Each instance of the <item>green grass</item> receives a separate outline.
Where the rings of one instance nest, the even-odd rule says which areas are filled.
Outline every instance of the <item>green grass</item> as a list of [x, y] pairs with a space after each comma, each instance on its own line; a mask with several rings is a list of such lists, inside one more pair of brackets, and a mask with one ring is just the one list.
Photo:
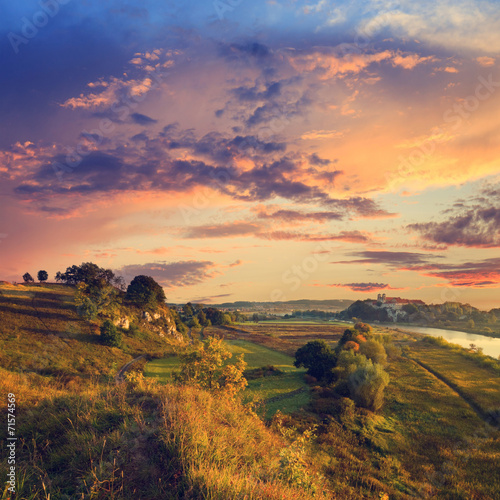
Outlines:
[[[247, 369], [258, 368], [263, 366], [272, 365], [284, 372], [283, 375], [266, 377], [250, 380], [245, 391], [244, 401], [263, 401], [307, 386], [302, 378], [306, 369], [298, 369], [293, 366], [293, 358], [284, 354], [251, 342], [239, 340], [226, 341], [228, 349], [233, 353], [232, 361], [238, 355], [243, 354], [247, 365]], [[146, 365], [144, 372], [145, 376], [157, 378], [161, 383], [168, 383], [173, 381], [172, 374], [178, 369], [179, 361], [177, 357], [168, 357], [161, 359], [153, 360]], [[309, 400], [309, 394], [305, 392], [277, 402], [273, 402], [266, 406], [266, 416], [272, 416], [278, 409], [284, 413], [293, 412], [306, 405]]]
[[500, 409], [500, 375], [494, 370], [487, 367], [479, 366], [473, 359], [469, 359], [458, 352], [429, 342], [418, 342], [409, 349], [410, 357], [423, 363], [440, 374], [458, 388], [462, 392], [477, 403], [486, 412]]

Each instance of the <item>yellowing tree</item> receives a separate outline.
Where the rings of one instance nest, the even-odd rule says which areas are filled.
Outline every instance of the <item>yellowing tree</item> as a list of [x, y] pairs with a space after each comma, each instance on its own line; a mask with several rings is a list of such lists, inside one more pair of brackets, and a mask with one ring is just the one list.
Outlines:
[[243, 354], [239, 355], [235, 364], [225, 364], [225, 361], [231, 358], [232, 354], [223, 343], [222, 339], [214, 337], [210, 337], [205, 341], [192, 351], [180, 356], [181, 364], [180, 372], [176, 376], [177, 381], [183, 383], [190, 383], [211, 391], [225, 393], [232, 397], [238, 392], [247, 386], [247, 380], [244, 378], [243, 373], [247, 364], [243, 359]]

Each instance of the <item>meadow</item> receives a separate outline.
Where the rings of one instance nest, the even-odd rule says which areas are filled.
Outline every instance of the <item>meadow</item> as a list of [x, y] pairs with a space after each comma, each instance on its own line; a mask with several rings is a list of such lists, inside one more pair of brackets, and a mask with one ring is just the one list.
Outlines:
[[[266, 416], [271, 417], [278, 409], [284, 413], [290, 413], [304, 407], [309, 402], [308, 387], [304, 380], [305, 369], [298, 369], [293, 366], [294, 359], [287, 355], [249, 341], [239, 340], [227, 340], [226, 344], [233, 357], [243, 353], [248, 370], [269, 366], [273, 366], [283, 372], [283, 374], [257, 378], [249, 380], [243, 399], [244, 403], [252, 402], [263, 408]], [[154, 360], [146, 364], [144, 371], [145, 377], [153, 377], [164, 383], [173, 383], [173, 375], [179, 366], [178, 356], [171, 356], [166, 358]], [[301, 389], [303, 391], [296, 394], [287, 395]], [[265, 402], [272, 398], [270, 404]], [[279, 401], [274, 399], [280, 397]]]
[[[94, 325], [84, 321], [76, 314], [71, 286], [0, 286], [0, 397], [15, 391], [18, 415], [18, 499], [68, 500], [186, 498], [310, 499], [315, 498], [407, 500], [414, 498], [457, 500], [494, 500], [500, 497], [500, 433], [470, 403], [478, 404], [484, 413], [499, 409], [500, 379], [494, 360], [485, 364], [481, 357], [421, 339], [425, 337], [379, 327], [374, 330], [391, 354], [386, 369], [390, 376], [382, 409], [377, 414], [355, 406], [351, 399], [335, 396], [329, 388], [304, 382], [304, 370], [293, 367], [293, 353], [310, 340], [323, 339], [333, 348], [347, 325], [343, 324], [291, 322], [245, 324], [192, 331], [194, 341], [215, 334], [224, 337], [233, 355], [244, 354], [248, 370], [272, 365], [284, 373], [250, 379], [241, 401], [225, 399], [190, 386], [171, 384], [171, 374], [179, 364], [176, 354], [188, 345], [143, 329], [138, 336], [125, 330], [121, 349], [99, 345]], [[154, 359], [144, 367], [138, 363], [128, 381], [118, 385], [113, 380], [119, 368], [139, 354], [151, 354]], [[266, 405], [252, 409], [240, 402], [265, 401]], [[5, 448], [0, 453], [0, 473], [5, 476]], [[304, 439], [306, 429], [314, 429], [310, 438]], [[10, 498], [4, 491], [2, 500]]]

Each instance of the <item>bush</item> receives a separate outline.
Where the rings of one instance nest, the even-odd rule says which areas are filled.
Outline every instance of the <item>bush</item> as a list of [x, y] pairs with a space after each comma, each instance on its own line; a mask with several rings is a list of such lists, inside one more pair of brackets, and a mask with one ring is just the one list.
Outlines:
[[383, 345], [373, 340], [370, 340], [359, 345], [359, 352], [364, 355], [369, 359], [376, 363], [380, 364], [384, 366], [387, 364], [387, 354], [385, 349]]
[[110, 320], [106, 320], [103, 324], [100, 329], [101, 337], [101, 343], [108, 346], [115, 347], [120, 347], [122, 339], [122, 334]]
[[383, 392], [389, 381], [389, 375], [383, 370], [382, 366], [369, 360], [365, 366], [361, 366], [353, 373], [349, 377], [348, 381], [351, 397], [358, 405], [373, 411], [377, 411], [383, 406]]

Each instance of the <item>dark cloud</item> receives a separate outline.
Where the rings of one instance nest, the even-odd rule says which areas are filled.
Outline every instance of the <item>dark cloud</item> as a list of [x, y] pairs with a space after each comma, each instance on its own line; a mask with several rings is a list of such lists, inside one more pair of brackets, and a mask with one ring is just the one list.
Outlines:
[[135, 142], [144, 141], [148, 140], [148, 136], [144, 133], [140, 133], [131, 137], [131, 140]]
[[294, 210], [278, 210], [270, 214], [264, 211], [258, 211], [258, 217], [264, 219], [279, 219], [287, 222], [304, 221], [326, 222], [333, 220], [340, 220], [344, 218], [344, 214], [337, 212], [306, 212]]
[[451, 284], [456, 287], [473, 287], [478, 288], [489, 287], [496, 288], [500, 287], [500, 258], [490, 258], [485, 260], [460, 264], [444, 264], [429, 266], [426, 269], [422, 269], [423, 275], [447, 280]]
[[333, 262], [336, 264], [379, 264], [386, 265], [396, 269], [418, 269], [429, 264], [432, 260], [428, 259], [443, 258], [445, 257], [442, 255], [429, 255], [421, 253], [412, 252], [376, 251], [363, 251], [359, 252], [353, 252], [348, 255], [359, 258], [348, 261]]
[[492, 206], [488, 207], [481, 207], [477, 206], [472, 208], [467, 209], [459, 214], [451, 216], [448, 220], [438, 222], [434, 222], [410, 224], [407, 228], [420, 233], [425, 240], [440, 244], [474, 247], [481, 247], [485, 248], [500, 247], [500, 208]]
[[265, 90], [260, 91], [256, 86], [250, 87], [246, 86], [238, 87], [232, 90], [232, 93], [241, 101], [258, 101], [267, 100], [280, 95], [281, 93], [282, 86], [281, 82], [272, 82], [267, 85]]
[[437, 278], [445, 280], [453, 286], [460, 287], [500, 287], [500, 258], [491, 258], [480, 261], [457, 264], [449, 264], [442, 260], [444, 255], [429, 255], [420, 253], [383, 251], [364, 251], [350, 253], [351, 256], [361, 258], [348, 261], [342, 261], [332, 262], [336, 264], [379, 264], [386, 265], [392, 269], [397, 270], [415, 271], [424, 276]]
[[228, 222], [228, 223], [217, 225], [199, 226], [193, 227], [184, 233], [184, 238], [219, 238], [243, 236], [255, 235], [256, 232], [260, 230], [260, 227], [256, 224], [249, 222]]
[[333, 162], [330, 161], [332, 160], [324, 159], [320, 158], [317, 153], [314, 153], [308, 156], [309, 163], [316, 166], [326, 166]]
[[381, 283], [366, 283], [360, 282], [362, 283], [356, 283], [334, 284], [328, 286], [335, 287], [347, 288], [356, 292], [370, 292], [387, 289], [390, 290], [401, 290], [401, 288], [392, 288], [389, 284]]
[[136, 275], [145, 275], [153, 277], [159, 283], [164, 287], [168, 288], [188, 286], [196, 285], [214, 277], [219, 274], [214, 268], [216, 267], [214, 263], [209, 261], [180, 261], [182, 262], [165, 263], [165, 262], [130, 265], [125, 266], [116, 272], [128, 281], [132, 280]]
[[271, 49], [265, 45], [255, 41], [250, 40], [242, 43], [230, 43], [232, 44], [222, 43], [219, 44], [219, 53], [227, 59], [232, 60], [238, 59], [244, 61], [248, 61], [249, 56], [255, 61], [261, 62], [265, 63], [272, 55]]
[[[316, 171], [305, 165], [297, 155], [284, 155], [287, 144], [280, 142], [264, 141], [252, 135], [239, 135], [227, 137], [214, 131], [197, 139], [193, 130], [178, 130], [177, 124], [171, 124], [155, 137], [137, 134], [125, 149], [121, 144], [114, 149], [104, 146], [98, 151], [90, 151], [95, 144], [86, 137], [92, 144], [81, 144], [78, 149], [80, 153], [60, 154], [50, 157], [36, 154], [42, 166], [35, 170], [28, 169], [23, 180], [18, 181], [17, 193], [30, 194], [41, 193], [48, 194], [95, 193], [111, 191], [146, 191], [152, 188], [169, 192], [184, 192], [198, 186], [209, 187], [237, 200], [246, 201], [267, 201], [279, 197], [297, 202], [322, 204], [327, 210], [321, 217], [338, 217], [325, 215], [329, 212], [360, 217], [384, 217], [393, 216], [372, 200], [360, 197], [333, 199], [324, 189], [326, 175], [331, 181], [340, 173]], [[236, 159], [247, 159], [254, 167], [243, 171], [237, 167]], [[176, 159], [182, 156], [190, 159]]]
[[154, 119], [146, 115], [139, 113], [132, 113], [130, 116], [134, 123], [145, 126], [157, 123], [157, 120]]
[[285, 231], [271, 231], [269, 232], [263, 232], [256, 235], [261, 238], [269, 240], [285, 240], [308, 241], [318, 242], [319, 241], [341, 241], [353, 243], [368, 243], [372, 240], [369, 234], [359, 231], [343, 231], [337, 234], [310, 234]]

